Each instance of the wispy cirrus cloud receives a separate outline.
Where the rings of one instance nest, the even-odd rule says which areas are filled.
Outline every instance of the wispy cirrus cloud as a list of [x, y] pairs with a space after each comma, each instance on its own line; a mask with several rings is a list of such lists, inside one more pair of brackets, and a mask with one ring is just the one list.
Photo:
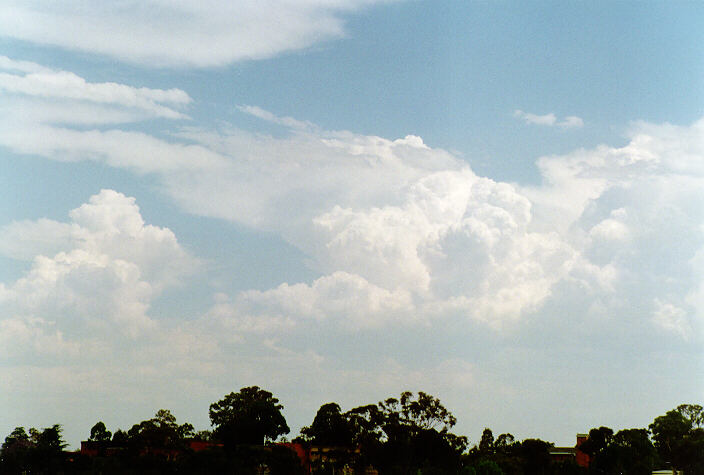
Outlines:
[[274, 114], [257, 106], [247, 105], [240, 105], [236, 108], [242, 112], [243, 112], [263, 120], [288, 127], [294, 129], [298, 129], [302, 130], [313, 127], [315, 125], [306, 121], [301, 121], [291, 117], [281, 117]]
[[514, 117], [524, 121], [526, 124], [548, 126], [556, 126], [564, 129], [579, 128], [584, 127], [584, 121], [580, 117], [574, 116], [567, 116], [560, 120], [557, 117], [554, 113], [550, 113], [542, 115], [535, 114], [516, 109], [513, 113]]
[[344, 16], [381, 0], [300, 0], [231, 1], [211, 0], [198, 2], [149, 0], [138, 2], [114, 2], [101, 0], [87, 3], [77, 0], [54, 2], [43, 0], [22, 1], [10, 0], [0, 5], [0, 35], [42, 44], [106, 55], [124, 61], [150, 66], [185, 67], [204, 67], [221, 66], [237, 61], [267, 58], [284, 52], [302, 49], [323, 41], [344, 36]]

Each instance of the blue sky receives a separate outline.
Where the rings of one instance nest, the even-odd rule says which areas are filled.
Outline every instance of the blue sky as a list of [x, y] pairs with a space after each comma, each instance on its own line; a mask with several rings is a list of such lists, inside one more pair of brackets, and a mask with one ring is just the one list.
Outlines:
[[280, 397], [294, 434], [329, 400], [350, 408], [414, 389], [438, 395], [459, 419], [457, 430], [476, 442], [484, 428], [566, 444], [593, 426], [643, 427], [676, 404], [701, 401], [703, 393], [704, 241], [704, 105], [703, 7], [695, 2], [588, 2], [334, 1], [51, 3], [7, 1], [0, 9], [0, 310], [0, 391], [3, 395], [0, 430], [63, 423], [68, 441], [75, 446], [97, 420], [126, 429], [164, 407], [200, 428], [208, 427], [207, 406], [227, 392], [257, 383]]

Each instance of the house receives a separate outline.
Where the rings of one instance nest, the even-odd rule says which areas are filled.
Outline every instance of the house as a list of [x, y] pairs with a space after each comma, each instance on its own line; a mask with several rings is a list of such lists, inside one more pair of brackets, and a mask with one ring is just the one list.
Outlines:
[[590, 464], [591, 460], [589, 455], [579, 449], [579, 447], [583, 442], [587, 440], [588, 436], [587, 434], [577, 434], [576, 439], [576, 445], [573, 447], [552, 447], [549, 452], [551, 460], [554, 462], [567, 461], [573, 461], [580, 467], [588, 468]]

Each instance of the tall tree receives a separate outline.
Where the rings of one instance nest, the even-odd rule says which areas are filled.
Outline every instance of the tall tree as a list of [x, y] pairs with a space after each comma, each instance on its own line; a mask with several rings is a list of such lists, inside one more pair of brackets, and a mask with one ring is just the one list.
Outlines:
[[107, 430], [105, 425], [102, 421], [98, 421], [92, 428], [91, 427], [89, 440], [99, 442], [107, 442], [111, 440], [112, 434], [111, 432]]
[[213, 434], [230, 447], [240, 444], [262, 445], [267, 440], [274, 440], [279, 436], [291, 432], [281, 412], [283, 407], [275, 397], [269, 392], [261, 389], [257, 386], [243, 388], [237, 393], [232, 392], [219, 401], [210, 405], [209, 413], [211, 422], [215, 429]]
[[337, 403], [328, 403], [321, 406], [316, 415], [310, 427], [302, 427], [301, 434], [307, 437], [314, 445], [331, 446], [349, 446], [353, 445], [353, 438], [352, 425]]
[[673, 470], [682, 470], [686, 473], [695, 474], [704, 469], [704, 430], [701, 426], [704, 422], [704, 412], [701, 405], [683, 404], [661, 416], [657, 417], [649, 427], [652, 434], [656, 449], [664, 461], [671, 463]]
[[37, 448], [51, 452], [61, 452], [67, 446], [61, 434], [62, 430], [62, 426], [59, 423], [44, 429], [40, 432], [37, 439]]
[[494, 451], [494, 437], [492, 432], [490, 428], [485, 428], [482, 434], [481, 439], [479, 443], [479, 451], [485, 454], [492, 454]]
[[20, 473], [26, 468], [30, 449], [34, 446], [24, 427], [16, 427], [5, 439], [0, 449], [0, 473]]
[[[193, 426], [189, 423], [185, 423], [179, 426], [176, 421], [176, 417], [169, 410], [159, 409], [153, 418], [134, 424], [127, 434], [128, 441], [133, 447], [146, 448], [152, 447], [159, 448], [182, 448], [186, 443], [185, 439], [194, 435]], [[119, 435], [117, 431], [115, 436]]]
[[414, 395], [411, 391], [406, 391], [400, 394], [399, 399], [389, 398], [379, 403], [379, 408], [386, 418], [388, 423], [393, 424], [399, 424], [417, 429], [434, 429], [440, 432], [446, 432], [455, 425], [456, 419], [442, 404], [438, 398], [421, 391]]
[[29, 463], [30, 469], [30, 473], [57, 473], [61, 472], [65, 457], [63, 451], [67, 445], [63, 439], [61, 425], [56, 424], [40, 431], [35, 429], [30, 429], [30, 435], [34, 440], [34, 446], [30, 451]]
[[591, 456], [590, 469], [592, 473], [598, 473], [632, 475], [649, 475], [655, 467], [657, 454], [646, 429], [625, 429], [614, 434], [612, 429], [605, 427], [591, 429], [589, 439], [580, 445], [580, 449]]
[[588, 438], [579, 447], [581, 451], [587, 454], [591, 457], [595, 457], [599, 453], [607, 448], [611, 441], [614, 433], [612, 429], [607, 427], [602, 426], [598, 428], [592, 428], [589, 432]]
[[369, 410], [370, 420], [376, 422], [381, 430], [383, 444], [378, 454], [377, 463], [391, 470], [402, 470], [410, 471], [425, 467], [431, 467], [447, 470], [454, 470], [459, 467], [460, 456], [466, 448], [467, 440], [465, 436], [458, 436], [448, 431], [456, 424], [456, 419], [444, 406], [438, 398], [420, 391], [415, 395], [410, 392], [403, 392], [398, 399], [390, 398], [378, 403], [378, 410]]
[[527, 475], [540, 475], [548, 473], [549, 467], [551, 463], [550, 455], [549, 451], [553, 444], [539, 439], [527, 439], [522, 442], [518, 448], [518, 452], [520, 456], [523, 468], [523, 472]]
[[504, 433], [499, 435], [496, 439], [494, 443], [494, 449], [499, 452], [506, 452], [516, 443], [513, 435], [509, 433]]
[[612, 453], [611, 457], [615, 470], [625, 475], [650, 475], [655, 467], [657, 460], [657, 453], [646, 429], [637, 429], [624, 429], [616, 433], [609, 448]]
[[30, 441], [29, 436], [23, 427], [16, 427], [5, 439], [2, 445], [1, 449], [3, 452], [8, 451], [22, 447], [27, 447], [30, 445]]
[[692, 428], [700, 428], [704, 426], [704, 409], [701, 405], [695, 404], [682, 404], [677, 407], [676, 410], [678, 412], [690, 422]]

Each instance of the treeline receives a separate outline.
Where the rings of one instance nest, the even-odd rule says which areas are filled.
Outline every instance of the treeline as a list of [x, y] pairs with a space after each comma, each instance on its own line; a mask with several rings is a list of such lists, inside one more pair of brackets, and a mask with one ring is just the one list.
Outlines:
[[579, 448], [589, 459], [589, 467], [579, 466], [569, 452], [560, 454], [553, 444], [539, 439], [517, 440], [508, 432], [495, 437], [490, 429], [485, 429], [479, 442], [471, 446], [467, 437], [451, 432], [457, 420], [434, 395], [406, 392], [397, 397], [344, 411], [336, 402], [322, 405], [310, 425], [302, 428], [299, 435], [289, 442], [284, 436], [290, 433], [278, 399], [269, 392], [254, 386], [226, 395], [208, 408], [213, 430], [196, 432], [190, 423], [179, 424], [169, 410], [159, 410], [153, 418], [135, 424], [127, 431], [118, 429], [112, 434], [101, 421], [94, 424], [80, 452], [66, 452], [60, 424], [40, 430], [17, 427], [5, 439], [0, 452], [0, 474], [29, 473], [179, 473], [294, 474], [302, 473], [339, 474], [409, 474], [516, 475], [599, 474], [650, 475], [654, 469], [666, 467], [683, 471], [687, 475], [704, 474], [704, 412], [701, 405], [682, 405], [654, 419], [647, 429], [627, 429], [616, 432], [606, 427], [594, 428]]

